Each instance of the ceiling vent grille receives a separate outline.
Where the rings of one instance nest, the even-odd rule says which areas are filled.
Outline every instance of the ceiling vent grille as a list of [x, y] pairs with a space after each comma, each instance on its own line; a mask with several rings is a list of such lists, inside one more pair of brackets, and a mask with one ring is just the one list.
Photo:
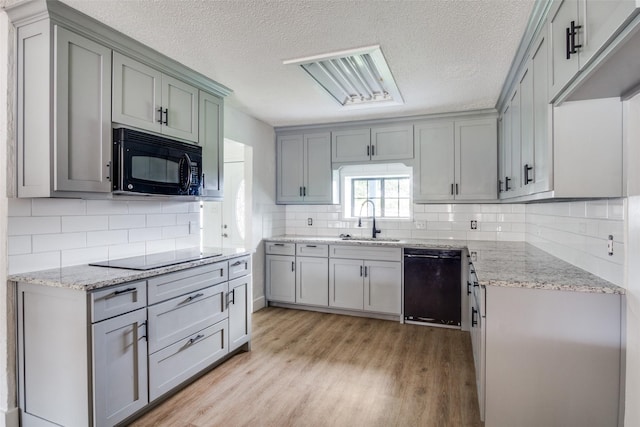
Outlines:
[[343, 107], [356, 108], [379, 106], [400, 105], [404, 103], [388, 65], [379, 46], [370, 47], [283, 61], [285, 65], [298, 65], [303, 69]]

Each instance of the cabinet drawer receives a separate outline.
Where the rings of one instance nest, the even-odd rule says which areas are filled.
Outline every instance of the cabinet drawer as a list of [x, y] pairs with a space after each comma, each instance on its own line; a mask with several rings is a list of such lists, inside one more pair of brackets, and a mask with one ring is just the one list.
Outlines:
[[388, 247], [370, 246], [363, 245], [361, 246], [335, 245], [330, 245], [330, 257], [335, 258], [369, 260], [396, 261], [402, 261], [401, 248]]
[[295, 245], [296, 244], [292, 243], [265, 242], [265, 254], [282, 255], [295, 255]]
[[227, 281], [228, 277], [228, 262], [222, 262], [189, 269], [156, 277], [148, 280], [148, 304], [150, 305], [209, 286]]
[[251, 260], [251, 255], [246, 256], [229, 260], [228, 280], [230, 280], [250, 274], [251, 274], [252, 265]]
[[228, 353], [228, 323], [226, 319], [197, 332], [170, 346], [149, 356], [149, 400], [152, 401], [196, 374]]
[[149, 354], [157, 351], [226, 318], [227, 314], [225, 299], [228, 285], [224, 283], [190, 293], [155, 305], [148, 308], [148, 338]]
[[328, 245], [304, 244], [296, 244], [296, 255], [300, 256], [321, 257], [328, 257], [329, 249]]
[[91, 302], [91, 322], [93, 323], [116, 316], [147, 306], [147, 294], [146, 281], [139, 281], [97, 291], [90, 294]]

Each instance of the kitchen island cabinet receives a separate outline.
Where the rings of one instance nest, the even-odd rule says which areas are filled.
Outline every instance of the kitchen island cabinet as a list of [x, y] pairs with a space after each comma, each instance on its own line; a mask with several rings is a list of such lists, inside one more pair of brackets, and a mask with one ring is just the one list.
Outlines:
[[[250, 340], [251, 263], [249, 255], [229, 250], [223, 256], [144, 271], [82, 266], [16, 275], [9, 278], [17, 283], [18, 311], [18, 373], [20, 414], [23, 426], [113, 426], [133, 418], [151, 402], [164, 396], [205, 370], [224, 360], [230, 352], [249, 348]], [[229, 263], [233, 266], [233, 280], [229, 281]]]

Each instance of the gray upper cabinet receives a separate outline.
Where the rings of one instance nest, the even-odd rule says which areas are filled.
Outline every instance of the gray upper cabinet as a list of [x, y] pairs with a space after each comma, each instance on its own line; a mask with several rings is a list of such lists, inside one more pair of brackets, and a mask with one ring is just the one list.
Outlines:
[[332, 158], [332, 162], [364, 162], [370, 160], [371, 152], [371, 132], [369, 128], [355, 129], [333, 131], [331, 134]]
[[368, 128], [339, 130], [332, 131], [332, 162], [337, 163], [347, 163], [377, 161], [407, 160], [414, 158], [413, 135], [413, 125], [392, 125]]
[[198, 142], [198, 90], [190, 85], [116, 52], [114, 52], [113, 85], [113, 122], [139, 128], [194, 142]]
[[455, 181], [454, 121], [443, 121], [415, 125], [415, 145], [416, 155], [413, 180], [414, 186], [414, 202], [445, 201], [455, 199], [450, 188]]
[[496, 118], [484, 118], [480, 119], [467, 119], [456, 121], [437, 121], [415, 124], [415, 141], [416, 157], [414, 165], [414, 201], [420, 203], [456, 200], [466, 201], [481, 200], [495, 200], [497, 196], [496, 188], [497, 176], [497, 131]]
[[203, 176], [202, 181], [202, 196], [213, 199], [222, 199], [223, 195], [223, 169], [224, 165], [223, 148], [223, 100], [218, 97], [200, 90], [199, 101], [199, 143], [202, 147]]
[[278, 135], [276, 147], [277, 153], [277, 202], [293, 204], [332, 204], [332, 182], [330, 133], [326, 132], [322, 133]]
[[456, 200], [497, 200], [496, 188], [497, 174], [497, 126], [495, 117], [486, 119], [466, 120], [455, 121], [456, 179]]
[[110, 192], [111, 127], [110, 106], [111, 81], [110, 76], [112, 50], [52, 23], [47, 19], [18, 28], [18, 107], [17, 124], [18, 197], [48, 197], [65, 192]]
[[111, 131], [110, 106], [111, 82], [110, 76], [111, 64], [111, 49], [89, 40], [59, 26], [55, 26], [56, 66], [56, 104], [55, 137], [56, 179], [54, 183], [54, 191], [110, 192]]
[[586, 66], [616, 33], [621, 26], [634, 12], [636, 8], [636, 0], [619, 0], [613, 1], [591, 0], [558, 0], [553, 3], [549, 16], [549, 28], [551, 40], [550, 69], [550, 78], [549, 85], [551, 98], [555, 97], [569, 82], [578, 72]]

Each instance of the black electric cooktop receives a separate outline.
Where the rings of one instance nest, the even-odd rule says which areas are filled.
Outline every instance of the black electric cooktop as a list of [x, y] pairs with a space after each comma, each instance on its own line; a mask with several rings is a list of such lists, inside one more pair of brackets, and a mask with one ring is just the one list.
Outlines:
[[102, 261], [88, 264], [91, 266], [95, 266], [139, 270], [148, 270], [187, 262], [220, 256], [222, 253], [214, 248], [204, 248], [201, 252], [200, 248], [188, 249], [157, 253], [146, 255]]

